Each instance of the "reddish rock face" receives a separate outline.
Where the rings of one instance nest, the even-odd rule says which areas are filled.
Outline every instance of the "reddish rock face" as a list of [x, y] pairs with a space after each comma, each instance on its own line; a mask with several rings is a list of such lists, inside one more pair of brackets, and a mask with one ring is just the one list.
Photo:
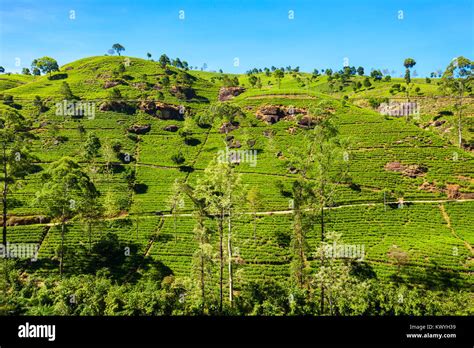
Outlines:
[[459, 193], [460, 186], [456, 184], [449, 184], [451, 185], [447, 185], [447, 187], [446, 191], [448, 199], [459, 199], [461, 196], [460, 191]]
[[405, 166], [404, 166], [399, 162], [390, 162], [385, 165], [384, 169], [388, 171], [401, 172], [404, 170]]
[[219, 95], [218, 97], [219, 101], [225, 101], [233, 98], [234, 97], [239, 95], [245, 91], [245, 88], [241, 87], [221, 87], [219, 91]]
[[411, 165], [404, 165], [399, 162], [390, 162], [385, 165], [384, 169], [388, 171], [399, 172], [406, 176], [413, 178], [424, 175], [428, 170], [426, 167], [419, 165], [415, 164]]
[[288, 107], [280, 105], [262, 105], [256, 112], [256, 117], [261, 120], [269, 124], [275, 123], [282, 119], [288, 119], [297, 115], [306, 115], [307, 111], [304, 108]]
[[108, 80], [110, 81], [106, 81], [104, 85], [104, 89], [106, 89], [114, 87], [121, 84], [120, 81], [112, 81]]
[[141, 101], [138, 107], [140, 110], [146, 113], [157, 117], [161, 119], [171, 119], [180, 120], [184, 117], [180, 112], [179, 107], [174, 105], [169, 104], [165, 104], [160, 102], [149, 100], [144, 100], [146, 101]]
[[224, 122], [219, 129], [219, 132], [222, 133], [227, 133], [231, 132], [231, 131], [239, 128], [238, 124], [233, 124], [228, 122]]

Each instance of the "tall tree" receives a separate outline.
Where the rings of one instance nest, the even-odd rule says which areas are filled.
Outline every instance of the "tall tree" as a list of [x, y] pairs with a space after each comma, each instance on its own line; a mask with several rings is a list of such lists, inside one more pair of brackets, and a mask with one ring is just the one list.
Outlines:
[[2, 195], [2, 241], [5, 246], [7, 242], [7, 228], [8, 206], [8, 195], [17, 179], [21, 178], [27, 175], [32, 168], [32, 157], [29, 152], [28, 145], [28, 139], [32, 137], [29, 131], [29, 127], [27, 122], [20, 113], [15, 110], [6, 110], [2, 109], [0, 112], [0, 124], [1, 158], [0, 164], [2, 173], [2, 177], [0, 178], [0, 182], [3, 182]]
[[458, 100], [456, 106], [458, 117], [458, 146], [462, 148], [462, 114], [464, 94], [472, 91], [474, 80], [474, 62], [462, 56], [461, 56], [454, 59], [447, 67], [441, 79], [441, 88], [447, 93], [457, 97]]
[[322, 307], [319, 315], [347, 315], [347, 312], [358, 315], [363, 314], [368, 307], [367, 294], [370, 285], [365, 281], [359, 280], [353, 273], [353, 268], [352, 264], [356, 264], [363, 255], [352, 255], [350, 254], [338, 255], [338, 246], [343, 246], [342, 235], [334, 232], [328, 232], [324, 239], [317, 249], [315, 254], [317, 258], [326, 260], [314, 275], [314, 281], [312, 285], [319, 286], [323, 291], [324, 300], [328, 303], [328, 307]]
[[[299, 172], [293, 188], [295, 209], [294, 207], [294, 228], [296, 237], [301, 239], [298, 250], [302, 255], [301, 248], [305, 247], [304, 239], [306, 231], [305, 220], [309, 220], [310, 227], [314, 222], [315, 214], [320, 225], [321, 241], [325, 239], [325, 209], [333, 203], [337, 185], [348, 183], [348, 165], [344, 155], [348, 143], [339, 137], [334, 116], [329, 112], [327, 103], [321, 103], [310, 111], [315, 125], [305, 136], [302, 146], [291, 148], [290, 164]], [[324, 290], [321, 286], [321, 311], [324, 311]], [[300, 286], [305, 285], [304, 272], [301, 268]], [[305, 260], [300, 257], [300, 263]], [[322, 266], [325, 259], [321, 259]]]
[[[404, 78], [407, 85], [406, 91], [408, 102], [409, 100], [409, 89], [411, 82], [411, 76], [410, 69], [416, 65], [416, 61], [412, 58], [406, 58], [404, 61], [403, 65], [404, 65], [406, 69]], [[408, 120], [408, 116], [407, 114], [407, 118]]]
[[[225, 253], [224, 243], [225, 235], [225, 230], [224, 225], [227, 219], [227, 253], [229, 296], [229, 300], [231, 307], [233, 302], [233, 248], [232, 244], [233, 240], [233, 231], [232, 224], [238, 205], [243, 201], [243, 189], [240, 177], [229, 162], [220, 162], [214, 159], [205, 170], [204, 177], [200, 179], [194, 189], [188, 189], [188, 194], [195, 204], [209, 216], [211, 216], [217, 221], [217, 230], [219, 238], [219, 310], [222, 311], [223, 305], [223, 291], [224, 275]], [[190, 195], [189, 191], [193, 192]]]
[[42, 175], [44, 184], [40, 191], [36, 193], [36, 203], [46, 208], [48, 215], [59, 222], [61, 226], [60, 265], [59, 268], [60, 275], [63, 275], [64, 259], [64, 247], [66, 224], [70, 219], [84, 211], [93, 199], [97, 197], [98, 193], [93, 183], [88, 176], [82, 169], [79, 164], [69, 157], [64, 157], [59, 160], [52, 163], [46, 172]]
[[196, 209], [193, 214], [196, 222], [194, 229], [195, 238], [198, 243], [198, 247], [193, 254], [192, 267], [192, 275], [195, 280], [192, 287], [197, 286], [198, 290], [197, 293], [199, 305], [201, 309], [201, 313], [204, 314], [208, 307], [208, 302], [209, 288], [206, 286], [211, 279], [214, 264], [213, 257], [213, 247], [210, 241], [212, 231], [206, 224], [206, 219], [211, 219], [214, 217], [208, 213], [206, 200], [199, 196], [193, 187], [183, 182], [176, 180], [174, 186], [174, 193], [170, 203], [175, 206], [179, 206], [179, 201], [183, 199], [182, 194], [186, 194], [194, 204]]

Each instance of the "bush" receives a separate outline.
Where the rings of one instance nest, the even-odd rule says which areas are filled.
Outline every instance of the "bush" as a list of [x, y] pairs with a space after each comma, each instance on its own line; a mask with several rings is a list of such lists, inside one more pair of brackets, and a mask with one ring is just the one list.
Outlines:
[[171, 160], [176, 164], [178, 165], [183, 163], [185, 162], [185, 158], [181, 152], [178, 153], [171, 156]]

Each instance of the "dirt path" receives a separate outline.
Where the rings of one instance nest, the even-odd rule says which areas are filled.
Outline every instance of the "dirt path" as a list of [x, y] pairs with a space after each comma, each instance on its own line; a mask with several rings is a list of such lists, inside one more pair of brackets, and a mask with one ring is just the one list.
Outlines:
[[246, 99], [270, 99], [274, 98], [285, 99], [317, 99], [317, 97], [308, 95], [306, 94], [267, 94], [265, 95], [247, 96]]
[[457, 234], [452, 226], [450, 218], [444, 206], [445, 205], [440, 203], [439, 208], [443, 217], [447, 224], [447, 226], [450, 230], [453, 236], [463, 242], [463, 243], [470, 252], [472, 256], [473, 254], [474, 256], [474, 251], [472, 246], [468, 242], [463, 239]]
[[[453, 202], [461, 202], [474, 201], [474, 199], [459, 199], [457, 200], [453, 199], [449, 200], [448, 199], [444, 200], [420, 200], [404, 201], [404, 203], [423, 204], [429, 203], [430, 204], [436, 203]], [[324, 210], [329, 210], [345, 208], [349, 207], [370, 206], [379, 206], [384, 204], [382, 203], [360, 203], [356, 204], [343, 205], [332, 207], [325, 207]], [[256, 212], [256, 215], [262, 216], [269, 215], [283, 215], [292, 214], [293, 210], [290, 209], [286, 210], [278, 210], [268, 211]], [[174, 216], [183, 217], [190, 217], [194, 215], [191, 213], [184, 213], [180, 214], [164, 214], [159, 216], [166, 217], [170, 217]], [[243, 215], [252, 215], [252, 212], [244, 212]], [[396, 204], [399, 202], [388, 202], [385, 204]], [[311, 209], [307, 209], [304, 211], [311, 211]]]

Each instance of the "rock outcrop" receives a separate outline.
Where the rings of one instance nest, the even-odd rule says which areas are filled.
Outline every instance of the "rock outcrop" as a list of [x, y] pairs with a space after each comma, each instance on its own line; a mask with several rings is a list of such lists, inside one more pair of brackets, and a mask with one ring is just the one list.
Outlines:
[[428, 168], [424, 166], [415, 164], [409, 165], [404, 165], [399, 162], [390, 162], [385, 165], [384, 169], [388, 171], [399, 172], [408, 177], [413, 178], [424, 175], [428, 170]]
[[245, 91], [245, 88], [241, 87], [221, 87], [219, 91], [218, 101], [225, 101], [230, 99], [241, 94]]
[[149, 124], [145, 125], [133, 125], [128, 128], [128, 132], [138, 134], [144, 134], [148, 133], [151, 129], [151, 125]]
[[153, 116], [157, 117], [161, 119], [167, 119], [182, 120], [183, 116], [180, 112], [180, 110], [178, 106], [173, 105], [151, 100], [144, 100], [139, 103], [138, 108], [142, 111]]
[[111, 111], [124, 113], [131, 114], [135, 112], [135, 107], [132, 105], [124, 101], [112, 100], [108, 101], [104, 101], [99, 107], [99, 111]]
[[165, 127], [164, 126], [163, 130], [171, 132], [174, 132], [178, 131], [179, 127], [176, 125], [169, 125]]
[[290, 119], [298, 115], [306, 115], [307, 111], [302, 108], [290, 107], [279, 105], [264, 105], [259, 107], [256, 113], [256, 117], [261, 120], [269, 124], [273, 124], [283, 119]]
[[233, 124], [228, 122], [224, 122], [219, 129], [219, 132], [222, 133], [228, 133], [234, 130], [239, 128], [239, 125], [235, 123]]
[[109, 81], [105, 81], [104, 85], [104, 89], [108, 89], [116, 86], [121, 84], [121, 82], [116, 80], [107, 80]]

